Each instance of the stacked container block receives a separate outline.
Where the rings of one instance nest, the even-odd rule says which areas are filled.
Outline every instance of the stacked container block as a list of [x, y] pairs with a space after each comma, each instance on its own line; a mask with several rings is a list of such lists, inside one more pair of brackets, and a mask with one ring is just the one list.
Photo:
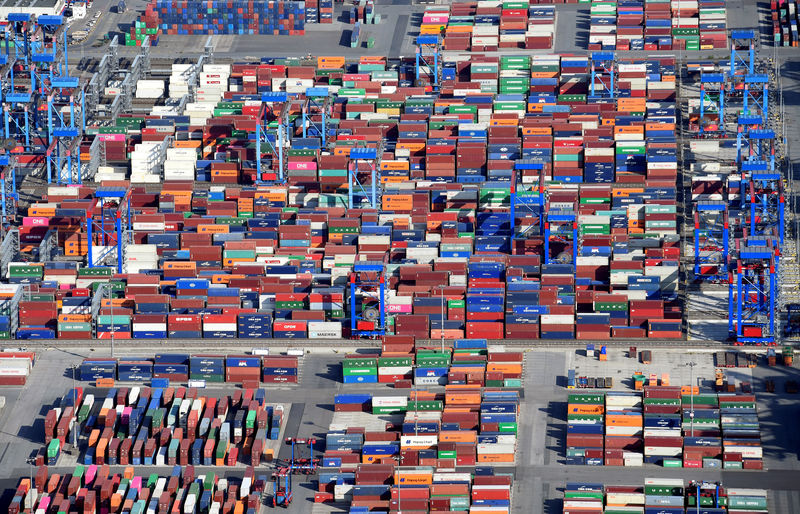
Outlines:
[[676, 468], [763, 469], [763, 459], [759, 424], [754, 395], [727, 393], [700, 394], [696, 387], [693, 396], [688, 387], [644, 386], [642, 393], [596, 392], [575, 393], [569, 394], [566, 455], [568, 464], [640, 466], [644, 463], [655, 464]]
[[198, 2], [162, 0], [155, 0], [148, 5], [145, 17], [147, 21], [155, 20], [158, 29], [168, 35], [216, 34], [247, 35], [303, 35], [306, 21], [315, 23], [319, 14], [316, 4], [306, 13], [306, 2], [298, 1], [242, 1], [224, 2], [204, 1]]
[[8, 506], [8, 513], [57, 511], [68, 512], [71, 505], [81, 504], [81, 512], [90, 513], [100, 512], [107, 509], [118, 510], [123, 508], [131, 512], [196, 510], [206, 512], [218, 512], [224, 508], [243, 512], [258, 509], [262, 496], [270, 487], [266, 474], [256, 474], [254, 467], [249, 467], [237, 476], [226, 473], [226, 478], [219, 478], [212, 473], [197, 475], [193, 466], [175, 466], [170, 475], [162, 476], [154, 473], [147, 476], [135, 474], [134, 468], [126, 468], [123, 473], [111, 473], [109, 466], [78, 465], [68, 473], [56, 473], [40, 465], [32, 477], [21, 479]]
[[442, 47], [447, 50], [478, 51], [488, 51], [507, 48], [547, 49], [552, 47], [555, 24], [555, 8], [537, 5], [527, 1], [494, 2], [482, 1], [478, 2], [457, 2], [449, 6], [437, 6], [427, 8], [423, 18], [421, 34], [443, 34]]
[[796, 0], [774, 0], [770, 2], [772, 28], [773, 26], [773, 42], [774, 46], [792, 46], [797, 47], [800, 37], [798, 34], [798, 8]]
[[78, 461], [84, 465], [135, 466], [140, 465], [177, 466], [234, 466], [243, 461], [257, 467], [263, 458], [274, 453], [268, 441], [278, 439], [283, 420], [283, 406], [266, 405], [264, 390], [245, 389], [221, 398], [201, 396], [195, 388], [122, 387], [108, 390], [104, 399], [88, 393], [84, 395], [82, 388], [75, 388], [65, 395], [58, 408], [48, 411], [44, 425], [45, 446], [36, 457], [37, 465], [55, 466], [64, 444], [72, 442], [75, 430], [88, 435], [88, 444]]
[[683, 479], [658, 478], [650, 479], [646, 478], [643, 485], [606, 485], [598, 483], [585, 483], [575, 482], [566, 484], [563, 501], [563, 514], [608, 513], [636, 512], [641, 513], [686, 513], [698, 511], [714, 514], [728, 514], [750, 512], [767, 512], [767, 491], [758, 489], [734, 489], [711, 483], [704, 483], [696, 487], [691, 484], [686, 485]]

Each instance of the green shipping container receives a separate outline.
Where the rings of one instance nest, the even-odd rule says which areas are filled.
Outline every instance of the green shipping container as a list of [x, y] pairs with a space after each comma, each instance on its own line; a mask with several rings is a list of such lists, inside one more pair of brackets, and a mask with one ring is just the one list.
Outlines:
[[604, 404], [605, 398], [605, 394], [587, 394], [578, 393], [574, 394], [568, 394], [568, 404], [576, 404], [599, 405]]
[[443, 411], [443, 401], [408, 401], [406, 410], [407, 412], [420, 411]]

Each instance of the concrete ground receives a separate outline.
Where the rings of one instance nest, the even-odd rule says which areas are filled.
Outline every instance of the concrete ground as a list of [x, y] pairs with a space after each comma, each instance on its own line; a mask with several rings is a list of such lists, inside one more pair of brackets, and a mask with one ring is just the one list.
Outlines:
[[[612, 484], [641, 484], [643, 477], [701, 478], [716, 481], [732, 487], [753, 487], [771, 489], [770, 506], [772, 512], [795, 512], [800, 500], [800, 435], [788, 429], [800, 414], [797, 400], [784, 392], [785, 380], [800, 380], [796, 367], [766, 367], [763, 360], [755, 369], [725, 370], [751, 382], [758, 395], [758, 405], [763, 435], [766, 471], [671, 470], [652, 465], [639, 468], [569, 466], [563, 465], [566, 430], [566, 407], [568, 390], [563, 386], [568, 369], [575, 367], [582, 373], [626, 376], [642, 367], [626, 357], [622, 348], [610, 349], [608, 362], [584, 356], [584, 350], [539, 349], [526, 351], [524, 393], [516, 467], [502, 470], [516, 473], [514, 512], [558, 512], [565, 482], [579, 481]], [[26, 387], [1, 388], [0, 394], [7, 398], [6, 408], [0, 411], [0, 466], [7, 470], [0, 482], [0, 506], [10, 500], [18, 480], [33, 471], [25, 461], [43, 445], [43, 420], [47, 411], [73, 385], [67, 367], [93, 352], [78, 351], [69, 353], [54, 349], [41, 352]], [[282, 437], [323, 438], [334, 419], [333, 396], [340, 392], [393, 392], [389, 386], [379, 385], [373, 387], [341, 384], [341, 354], [330, 351], [316, 351], [302, 357], [299, 385], [264, 386], [269, 404], [285, 404], [288, 414]], [[670, 370], [672, 384], [688, 384], [688, 369], [679, 366], [690, 358], [699, 365], [693, 370], [704, 390], [711, 385], [713, 377], [713, 354], [698, 350], [688, 353], [682, 350], [653, 350], [653, 364], [645, 370], [660, 373], [662, 369]], [[341, 511], [335, 506], [312, 506], [315, 484], [312, 477], [298, 476], [295, 480], [295, 500], [288, 512], [321, 514]], [[242, 472], [239, 468], [198, 468], [198, 473], [211, 471], [232, 476]], [[230, 394], [233, 389], [227, 386], [210, 387], [206, 394]], [[765, 393], [765, 379], [776, 381], [776, 393]], [[614, 390], [633, 390], [624, 380], [616, 381]], [[168, 469], [141, 466], [142, 471], [167, 473]], [[288, 445], [279, 448], [278, 458], [288, 458]], [[73, 467], [60, 464], [52, 471], [66, 473]], [[134, 355], [136, 351], [120, 348], [116, 355]], [[257, 474], [268, 474], [268, 467], [260, 467]]]

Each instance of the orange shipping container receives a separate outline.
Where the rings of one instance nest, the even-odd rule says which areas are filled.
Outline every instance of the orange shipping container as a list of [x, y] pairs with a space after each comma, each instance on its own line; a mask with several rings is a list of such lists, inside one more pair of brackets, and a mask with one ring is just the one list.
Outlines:
[[334, 56], [336, 57], [328, 56], [320, 57], [317, 58], [318, 63], [316, 68], [323, 69], [337, 69], [345, 67], [345, 57], [341, 56]]
[[[508, 454], [481, 454], [477, 455], [477, 461], [483, 463], [513, 463], [516, 456], [512, 453]], [[469, 512], [473, 512], [472, 510]]]
[[522, 373], [522, 363], [496, 363], [488, 362], [486, 368], [486, 372], [500, 372], [504, 373], [515, 374]]
[[439, 434], [439, 442], [468, 443], [475, 443], [477, 440], [477, 433], [474, 431], [469, 431], [466, 430], [462, 431], [441, 431]]
[[592, 415], [603, 414], [604, 410], [604, 406], [600, 405], [571, 404], [568, 404], [568, 414], [587, 414]]
[[229, 225], [204, 224], [197, 225], [197, 233], [229, 233]]
[[605, 419], [606, 426], [616, 426], [639, 427], [643, 426], [642, 416], [630, 415], [607, 415]]
[[428, 485], [432, 484], [433, 474], [416, 471], [412, 471], [395, 471], [394, 476], [394, 483], [400, 484], [400, 483], [408, 485]]

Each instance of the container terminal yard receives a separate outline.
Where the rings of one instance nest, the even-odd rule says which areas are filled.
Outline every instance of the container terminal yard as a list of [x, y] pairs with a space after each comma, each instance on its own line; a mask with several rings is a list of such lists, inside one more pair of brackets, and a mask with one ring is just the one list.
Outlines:
[[796, 195], [800, 101], [797, 1], [727, 0], [508, 1], [310, 0], [304, 2], [69, 0], [0, 4], [0, 134], [0, 467], [0, 509], [10, 513], [258, 513], [281, 509], [294, 513], [382, 512], [732, 514], [747, 512], [800, 513], [800, 441], [795, 430], [799, 379], [793, 359], [800, 336], [800, 276]]

